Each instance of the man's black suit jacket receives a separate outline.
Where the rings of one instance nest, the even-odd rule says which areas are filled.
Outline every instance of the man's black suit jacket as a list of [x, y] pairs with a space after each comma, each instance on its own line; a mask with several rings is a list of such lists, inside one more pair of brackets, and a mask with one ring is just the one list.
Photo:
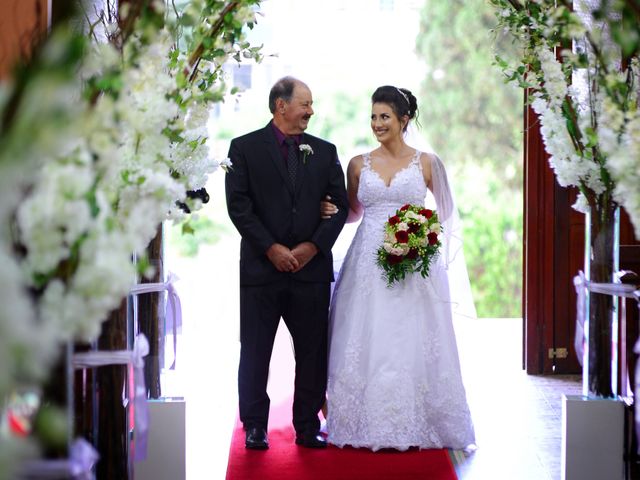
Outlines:
[[[285, 163], [270, 122], [266, 127], [232, 140], [228, 154], [232, 164], [225, 179], [227, 205], [229, 216], [242, 237], [240, 256], [240, 284], [245, 285], [260, 285], [276, 281], [287, 275], [293, 275], [296, 280], [310, 282], [329, 282], [333, 280], [333, 262], [331, 249], [345, 223], [348, 207], [343, 171], [334, 145], [321, 139], [305, 133], [302, 137], [301, 144], [307, 144], [314, 150], [303, 163], [301, 154], [295, 188], [291, 185]], [[303, 269], [294, 274], [278, 272], [266, 255], [266, 251], [276, 242], [291, 248], [304, 241], [312, 241], [320, 251]], [[320, 202], [328, 193], [340, 211], [329, 219], [320, 219]]]

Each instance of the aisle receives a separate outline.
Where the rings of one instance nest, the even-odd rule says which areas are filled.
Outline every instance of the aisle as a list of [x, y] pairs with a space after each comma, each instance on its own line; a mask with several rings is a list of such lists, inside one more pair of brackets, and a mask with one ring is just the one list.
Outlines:
[[[560, 394], [577, 392], [580, 385], [556, 376], [546, 377], [527, 376], [521, 369], [522, 319], [487, 319], [475, 320], [463, 319], [456, 322], [463, 375], [480, 449], [469, 458], [457, 458], [460, 480], [484, 480], [488, 478], [499, 480], [555, 480], [560, 478]], [[167, 262], [180, 279], [177, 285], [183, 302], [184, 316], [184, 337], [177, 347], [180, 351], [178, 367], [181, 384], [177, 390], [187, 397], [187, 480], [219, 480], [225, 478], [229, 449], [237, 413], [237, 366], [239, 346], [237, 268], [239, 239], [230, 226], [217, 245], [203, 247], [198, 258], [182, 259], [170, 254]], [[288, 412], [281, 426], [288, 427], [290, 420], [288, 408], [282, 405], [288, 400], [293, 384], [292, 354], [287, 336], [278, 335], [272, 371], [276, 373], [269, 388], [273, 407]], [[218, 221], [224, 223], [223, 186], [211, 187], [213, 205], [217, 204]], [[284, 387], [280, 393], [275, 383], [278, 379]], [[275, 414], [270, 427], [277, 428]]]
[[244, 446], [244, 433], [238, 421], [233, 434], [226, 480], [247, 480], [259, 478], [263, 480], [387, 480], [391, 478], [401, 480], [453, 480], [457, 478], [447, 450], [430, 450], [399, 452], [393, 450], [374, 453], [366, 449], [338, 448], [330, 445], [326, 450], [307, 449], [294, 444], [294, 430], [291, 425], [291, 403], [294, 373], [293, 355], [287, 331], [282, 321], [276, 339], [271, 365], [271, 372], [268, 390], [271, 400], [269, 431], [270, 448], [266, 451], [247, 450]]

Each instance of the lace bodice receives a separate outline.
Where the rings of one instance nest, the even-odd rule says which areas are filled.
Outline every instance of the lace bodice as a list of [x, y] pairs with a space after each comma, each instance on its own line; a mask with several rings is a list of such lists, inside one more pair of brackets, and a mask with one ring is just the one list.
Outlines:
[[361, 172], [357, 196], [364, 208], [363, 222], [374, 222], [379, 225], [383, 222], [401, 206], [406, 203], [413, 203], [422, 204], [428, 191], [424, 181], [420, 160], [421, 152], [416, 151], [409, 165], [396, 173], [387, 187], [382, 178], [371, 166], [371, 157], [369, 152], [363, 155], [364, 162]]

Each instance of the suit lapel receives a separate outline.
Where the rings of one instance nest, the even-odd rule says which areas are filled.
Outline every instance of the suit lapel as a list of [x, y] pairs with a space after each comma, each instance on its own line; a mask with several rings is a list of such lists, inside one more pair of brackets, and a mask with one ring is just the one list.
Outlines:
[[[311, 161], [310, 160], [311, 155], [307, 155], [306, 162], [303, 160], [303, 156], [304, 156], [302, 152], [298, 152], [299, 154], [299, 162], [296, 181], [295, 191], [296, 197], [301, 190], [304, 183], [308, 175], [308, 165], [305, 163]], [[303, 133], [300, 144], [308, 144], [306, 136]]]
[[274, 164], [276, 169], [281, 176], [283, 181], [290, 193], [294, 193], [288, 173], [285, 167], [283, 159], [274, 133], [270, 122], [264, 130], [264, 138], [266, 150], [268, 151], [270, 157]]

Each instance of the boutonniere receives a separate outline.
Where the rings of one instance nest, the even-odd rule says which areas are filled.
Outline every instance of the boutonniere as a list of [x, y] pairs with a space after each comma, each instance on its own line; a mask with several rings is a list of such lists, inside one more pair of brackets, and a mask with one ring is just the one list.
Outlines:
[[302, 155], [303, 164], [306, 164], [306, 160], [308, 156], [314, 154], [313, 150], [310, 145], [306, 144], [300, 144], [299, 147], [300, 152], [301, 150], [303, 157]]
[[225, 159], [218, 162], [218, 166], [226, 173], [228, 173], [232, 168], [232, 163], [229, 157], [225, 158]]

